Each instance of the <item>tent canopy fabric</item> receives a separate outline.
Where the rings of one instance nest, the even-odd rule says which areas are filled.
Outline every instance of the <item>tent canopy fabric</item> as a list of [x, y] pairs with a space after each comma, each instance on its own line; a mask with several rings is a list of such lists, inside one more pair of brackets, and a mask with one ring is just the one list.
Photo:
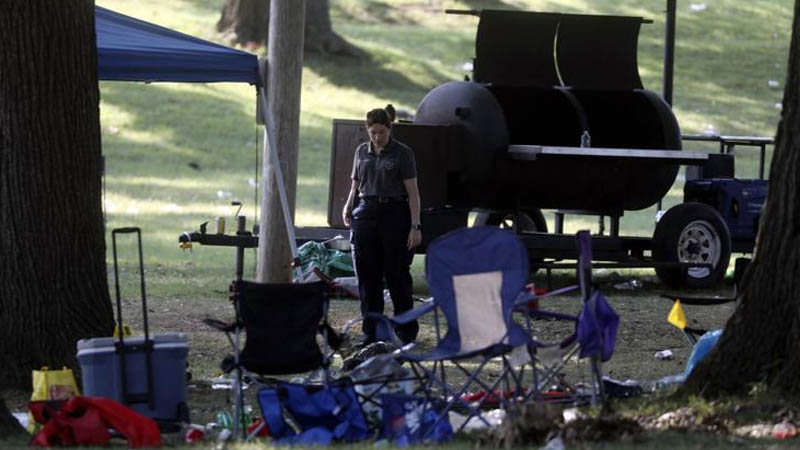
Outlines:
[[102, 80], [155, 82], [243, 82], [260, 85], [258, 59], [256, 55], [209, 42], [100, 7], [95, 8], [98, 60], [98, 77]]

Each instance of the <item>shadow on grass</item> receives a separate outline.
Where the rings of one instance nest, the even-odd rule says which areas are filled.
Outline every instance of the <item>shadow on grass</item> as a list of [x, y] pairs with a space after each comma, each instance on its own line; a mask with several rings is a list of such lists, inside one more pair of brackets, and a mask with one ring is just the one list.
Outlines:
[[377, 96], [383, 96], [387, 91], [404, 92], [425, 92], [427, 87], [415, 82], [410, 78], [402, 73], [387, 68], [382, 64], [378, 63], [372, 58], [359, 59], [347, 58], [334, 58], [322, 55], [311, 54], [305, 57], [304, 65], [335, 86], [342, 88], [355, 88], [362, 92], [373, 94]]
[[[102, 94], [104, 104], [117, 108], [129, 117], [117, 132], [104, 135], [106, 154], [128, 158], [153, 157], [155, 164], [159, 161], [179, 162], [190, 171], [186, 164], [193, 163], [201, 168], [227, 168], [232, 166], [230, 149], [254, 148], [256, 127], [254, 115], [256, 98], [253, 92], [253, 115], [244, 112], [239, 102], [225, 98], [226, 94], [207, 85], [140, 84], [134, 83], [103, 83]], [[252, 151], [242, 152], [250, 165]], [[162, 152], [171, 155], [165, 157]]]

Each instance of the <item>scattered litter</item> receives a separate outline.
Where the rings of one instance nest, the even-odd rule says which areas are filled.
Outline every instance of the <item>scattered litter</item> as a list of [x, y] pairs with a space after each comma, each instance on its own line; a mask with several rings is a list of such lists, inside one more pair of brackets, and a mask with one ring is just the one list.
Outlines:
[[708, 331], [701, 336], [694, 345], [691, 353], [689, 357], [685, 371], [685, 376], [688, 377], [695, 367], [708, 353], [716, 344], [722, 333], [722, 329], [718, 329], [716, 330]]
[[797, 436], [798, 432], [797, 428], [793, 424], [789, 422], [783, 422], [775, 425], [772, 429], [772, 435], [774, 438], [784, 440], [793, 438]]
[[14, 418], [18, 421], [23, 428], [27, 428], [29, 418], [27, 413], [25, 412], [13, 412], [12, 414]]
[[703, 135], [710, 136], [719, 136], [719, 131], [711, 124], [707, 124], [705, 128], [702, 133]]
[[[211, 381], [211, 388], [214, 390], [228, 390], [232, 389], [232, 385], [233, 381], [229, 379], [224, 376], [220, 376]], [[242, 380], [242, 389], [247, 390], [249, 383], [246, 378]]]
[[184, 436], [184, 442], [187, 444], [191, 444], [204, 441], [206, 436], [205, 427], [198, 425], [190, 424]]
[[229, 198], [233, 197], [233, 193], [226, 191], [219, 190], [216, 192], [217, 198], [223, 199], [221, 198]]
[[649, 392], [654, 392], [663, 389], [669, 388], [681, 384], [685, 381], [685, 377], [684, 373], [677, 373], [679, 374], [670, 375], [648, 382], [645, 386]]
[[502, 409], [494, 409], [482, 414], [482, 415], [486, 422], [475, 416], [471, 417], [467, 420], [466, 416], [451, 410], [448, 414], [449, 421], [454, 429], [459, 429], [463, 425], [463, 431], [469, 432], [472, 431], [499, 427], [506, 416], [506, 411]]
[[668, 349], [667, 349], [655, 353], [655, 359], [660, 360], [671, 360], [675, 357], [672, 351]]
[[775, 102], [774, 108], [779, 111], [781, 111], [783, 110], [783, 106], [782, 102], [777, 102], [776, 104]]
[[258, 187], [259, 185], [259, 183], [253, 178], [249, 178], [248, 181], [248, 185], [253, 188]]
[[694, 3], [690, 5], [691, 12], [692, 11], [697, 12], [706, 10], [708, 6], [704, 3]]
[[603, 376], [602, 381], [605, 393], [612, 398], [625, 398], [634, 397], [642, 394], [643, 389], [639, 382], [635, 380], [628, 380], [622, 381], [611, 378], [607, 376]]
[[567, 408], [562, 412], [564, 423], [566, 424], [571, 422], [575, 420], [582, 419], [586, 418], [586, 415], [577, 408]]
[[[367, 345], [357, 352], [344, 359], [342, 363], [342, 371], [350, 371], [356, 368], [368, 360], [378, 355], [390, 353], [398, 348], [389, 342], [378, 341]], [[384, 361], [380, 361], [382, 364]]]
[[771, 436], [774, 427], [770, 424], [765, 424], [754, 424], [738, 427], [733, 430], [733, 434], [743, 437], [756, 438], [763, 438]]
[[230, 439], [232, 435], [232, 430], [226, 428], [221, 430], [217, 437], [217, 441], [220, 442], [224, 442]]
[[780, 84], [778, 80], [769, 80], [768, 82], [768, 86], [774, 88], [776, 88], [780, 86]]
[[613, 285], [614, 288], [620, 290], [637, 290], [643, 287], [643, 283], [639, 280], [634, 278], [627, 281], [619, 283]]
[[541, 447], [541, 450], [563, 450], [565, 449], [565, 445], [561, 437], [559, 436], [558, 436], [549, 441], [545, 446]]
[[[482, 390], [472, 393], [463, 394], [460, 398], [461, 401], [467, 403], [472, 403], [476, 405], [479, 403], [483, 406], [496, 405], [500, 404], [500, 399], [501, 395], [504, 399], [508, 399], [518, 394], [518, 392], [511, 390], [505, 390], [495, 389], [490, 393], [485, 390]], [[522, 395], [527, 394], [527, 389], [523, 387]]]

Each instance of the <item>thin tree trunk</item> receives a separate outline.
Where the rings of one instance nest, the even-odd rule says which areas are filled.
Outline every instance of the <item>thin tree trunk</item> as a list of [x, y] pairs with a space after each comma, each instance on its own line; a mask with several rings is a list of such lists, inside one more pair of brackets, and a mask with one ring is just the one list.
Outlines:
[[778, 129], [774, 154], [770, 169], [769, 194], [761, 220], [755, 255], [742, 282], [744, 289], [738, 307], [727, 323], [723, 335], [715, 348], [693, 372], [685, 384], [684, 391], [714, 396], [719, 394], [744, 392], [752, 383], [765, 382], [775, 393], [800, 395], [800, 293], [800, 28], [800, 0], [796, 0], [782, 117]]
[[30, 389], [31, 370], [42, 366], [59, 367], [66, 365], [77, 369], [76, 341], [87, 337], [109, 335], [112, 329], [112, 314], [106, 277], [104, 228], [102, 210], [101, 172], [102, 168], [99, 117], [99, 96], [93, 2], [59, 2], [57, 6], [46, 0], [6, 0], [0, 8], [0, 114], [0, 256], [0, 342], [4, 361], [0, 368], [0, 386]]
[[262, 282], [290, 282], [292, 257], [280, 198], [278, 194], [275, 171], [280, 170], [282, 174], [291, 216], [293, 224], [295, 206], [299, 141], [300, 98], [303, 61], [303, 32], [305, 0], [294, 0], [290, 2], [272, 2], [270, 13], [271, 17], [266, 80], [266, 91], [268, 126], [276, 148], [267, 151], [277, 151], [281, 167], [274, 167], [268, 154], [263, 155], [265, 163], [263, 176], [264, 180], [259, 238], [257, 279]]
[[[241, 45], [251, 49], [256, 45], [263, 45], [267, 43], [270, 4], [270, 0], [225, 0], [220, 19], [217, 24], [217, 30], [222, 33], [225, 39], [233, 45]], [[331, 24], [328, 0], [306, 0], [304, 51], [359, 57], [364, 57], [365, 53], [334, 32]]]

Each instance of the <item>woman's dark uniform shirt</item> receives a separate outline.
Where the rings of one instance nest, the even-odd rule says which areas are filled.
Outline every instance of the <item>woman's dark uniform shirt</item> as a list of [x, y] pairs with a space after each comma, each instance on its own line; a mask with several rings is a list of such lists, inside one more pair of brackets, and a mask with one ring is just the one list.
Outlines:
[[371, 142], [365, 142], [358, 147], [355, 154], [351, 178], [359, 182], [359, 192], [361, 197], [370, 197], [375, 196], [391, 198], [407, 198], [407, 193], [403, 181], [417, 177], [416, 166], [413, 153], [409, 147], [391, 138], [380, 154], [373, 150]]

